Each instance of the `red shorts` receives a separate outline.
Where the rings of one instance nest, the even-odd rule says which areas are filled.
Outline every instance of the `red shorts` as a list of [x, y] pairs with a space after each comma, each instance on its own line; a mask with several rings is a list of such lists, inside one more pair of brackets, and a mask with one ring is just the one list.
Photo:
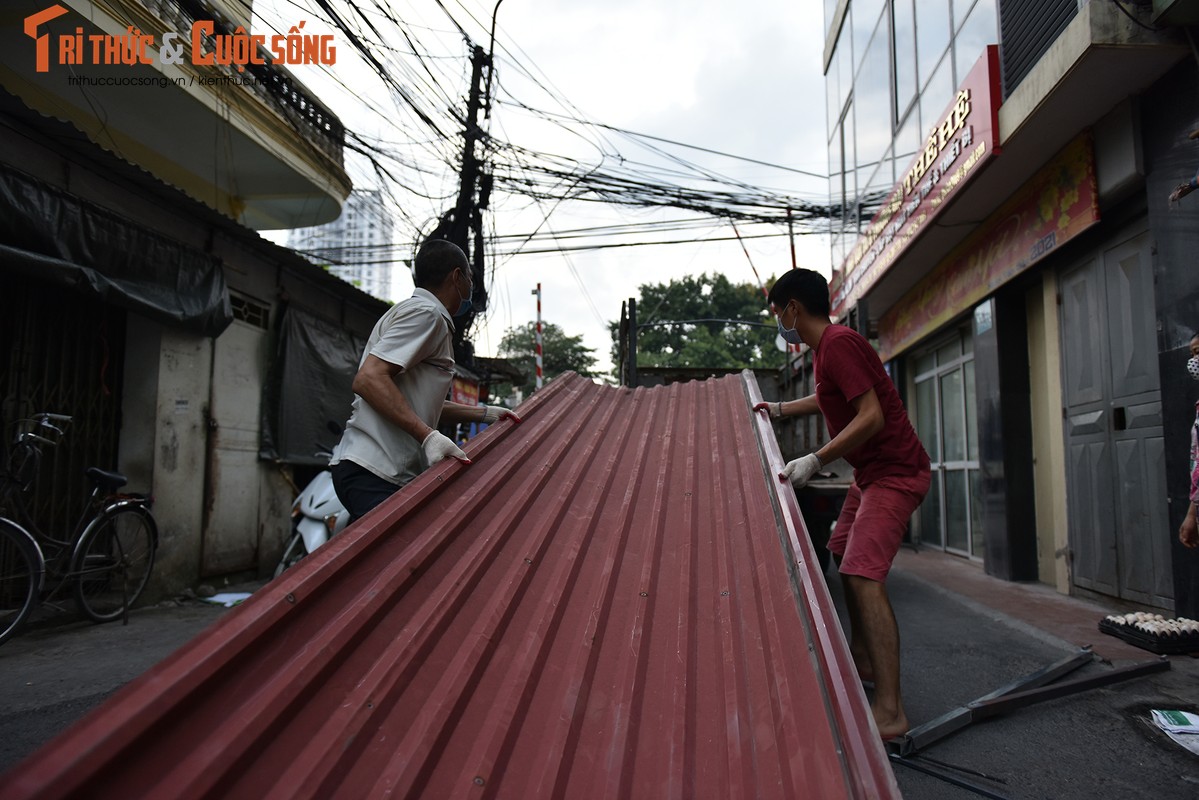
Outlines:
[[880, 582], [885, 580], [901, 543], [911, 516], [923, 500], [930, 487], [930, 472], [923, 471], [911, 476], [891, 476], [878, 479], [862, 490], [855, 482], [851, 486], [827, 547], [840, 561], [839, 571], [843, 574], [856, 575]]

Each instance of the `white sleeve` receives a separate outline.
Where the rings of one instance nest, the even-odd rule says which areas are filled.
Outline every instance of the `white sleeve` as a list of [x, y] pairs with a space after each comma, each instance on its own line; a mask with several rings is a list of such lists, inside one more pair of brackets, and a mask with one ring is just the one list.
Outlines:
[[437, 352], [446, 332], [441, 329], [445, 326], [443, 318], [434, 311], [420, 307], [407, 310], [401, 310], [383, 332], [381, 337], [370, 350], [370, 355], [407, 370]]

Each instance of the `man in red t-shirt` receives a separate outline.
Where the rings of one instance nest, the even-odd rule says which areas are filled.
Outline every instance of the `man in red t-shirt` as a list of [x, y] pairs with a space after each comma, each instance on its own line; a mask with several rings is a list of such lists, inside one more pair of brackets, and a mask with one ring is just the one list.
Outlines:
[[882, 738], [888, 739], [907, 732], [909, 725], [900, 700], [899, 632], [884, 583], [911, 516], [930, 487], [930, 463], [895, 388], [870, 343], [853, 329], [830, 323], [828, 282], [815, 271], [794, 268], [783, 275], [770, 290], [769, 299], [783, 338], [792, 344], [807, 343], [814, 352], [815, 394], [790, 402], [757, 404], [755, 410], [767, 410], [772, 417], [822, 413], [832, 439], [820, 449], [788, 463], [780, 476], [801, 489], [823, 465], [843, 457], [854, 469], [854, 479], [828, 545], [839, 567], [851, 623], [850, 646], [861, 679], [874, 682], [873, 716]]

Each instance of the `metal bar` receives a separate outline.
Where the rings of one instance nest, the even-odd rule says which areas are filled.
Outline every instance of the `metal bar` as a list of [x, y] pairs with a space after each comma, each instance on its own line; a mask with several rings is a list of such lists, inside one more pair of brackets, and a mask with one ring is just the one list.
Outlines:
[[1022, 707], [1091, 689], [1170, 669], [1170, 663], [1167, 657], [1163, 656], [1156, 660], [1143, 662], [1093, 676], [1016, 693], [996, 698], [976, 701], [970, 706], [974, 719], [983, 719], [999, 715]]
[[[795, 600], [807, 627], [808, 649], [821, 668], [830, 716], [840, 728], [844, 758], [858, 777], [858, 796], [881, 797], [889, 793], [899, 794], [893, 771], [887, 768], [886, 756], [871, 722], [865, 696], [838, 619], [795, 493], [788, 483], [777, 481], [778, 472], [785, 463], [770, 421], [766, 415], [751, 414], [765, 478], [772, 490], [783, 551], [787, 559]], [[747, 411], [763, 399], [759, 385], [750, 370], [743, 370], [742, 375], [747, 395]]]
[[903, 757], [891, 753], [890, 757], [892, 764], [899, 764], [909, 768], [929, 775], [992, 800], [1007, 800], [1006, 796], [998, 794], [984, 787], [954, 775], [950, 771], [926, 763]]
[[1070, 656], [1016, 680], [963, 706], [950, 711], [940, 717], [910, 730], [905, 735], [891, 740], [888, 744], [890, 751], [901, 756], [906, 756], [926, 748], [943, 738], [970, 724], [974, 719], [974, 709], [978, 704], [1035, 687], [1043, 686], [1079, 668], [1092, 660], [1093, 655], [1090, 646], [1085, 646]]

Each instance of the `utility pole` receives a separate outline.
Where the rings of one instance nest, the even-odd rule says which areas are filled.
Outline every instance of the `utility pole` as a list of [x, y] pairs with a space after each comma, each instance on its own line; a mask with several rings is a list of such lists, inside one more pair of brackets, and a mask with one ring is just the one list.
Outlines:
[[490, 34], [490, 41], [488, 54], [488, 74], [485, 95], [486, 104], [485, 117], [489, 119], [491, 110], [491, 88], [494, 69], [494, 62], [493, 58], [495, 37], [496, 17], [498, 13], [498, 9], [503, 0], [497, 0], [493, 12]]
[[792, 269], [797, 269], [797, 264], [792, 211], [790, 207], [787, 208], [787, 219], [790, 247], [792, 265]]
[[637, 365], [638, 327], [637, 323], [636, 298], [629, 298], [628, 303], [629, 345], [627, 373], [629, 387], [636, 388], [638, 384]]
[[[465, 121], [463, 152], [458, 196], [454, 208], [443, 214], [431, 237], [445, 239], [459, 246], [468, 257], [473, 283], [472, 310], [456, 321], [454, 335], [455, 360], [469, 367], [474, 364], [474, 349], [467, 336], [476, 317], [487, 309], [487, 294], [484, 255], [483, 210], [487, 209], [493, 184], [492, 175], [484, 173], [476, 153], [476, 146], [482, 134], [479, 124], [479, 112], [484, 106], [490, 118], [496, 14], [502, 0], [497, 0], [493, 12], [489, 50], [485, 52], [481, 46], [473, 45], [471, 54], [472, 74]], [[486, 88], [482, 84], [484, 67], [487, 71]]]
[[537, 296], [536, 311], [535, 348], [535, 368], [536, 372], [535, 383], [535, 389], [539, 390], [543, 385], [543, 347], [541, 305], [542, 294], [541, 289], [541, 285], [539, 282], [536, 289], [532, 293]]
[[469, 365], [473, 360], [473, 348], [466, 339], [474, 319], [487, 308], [482, 211], [488, 206], [491, 185], [490, 175], [481, 175], [481, 166], [476, 153], [476, 145], [482, 134], [478, 124], [479, 113], [483, 104], [482, 85], [484, 67], [490, 67], [491, 56], [476, 44], [471, 51], [472, 74], [465, 121], [464, 140], [458, 197], [454, 208], [443, 215], [431, 238], [445, 239], [459, 246], [467, 255], [470, 262], [473, 283], [472, 310], [455, 324], [454, 341], [456, 359]]

